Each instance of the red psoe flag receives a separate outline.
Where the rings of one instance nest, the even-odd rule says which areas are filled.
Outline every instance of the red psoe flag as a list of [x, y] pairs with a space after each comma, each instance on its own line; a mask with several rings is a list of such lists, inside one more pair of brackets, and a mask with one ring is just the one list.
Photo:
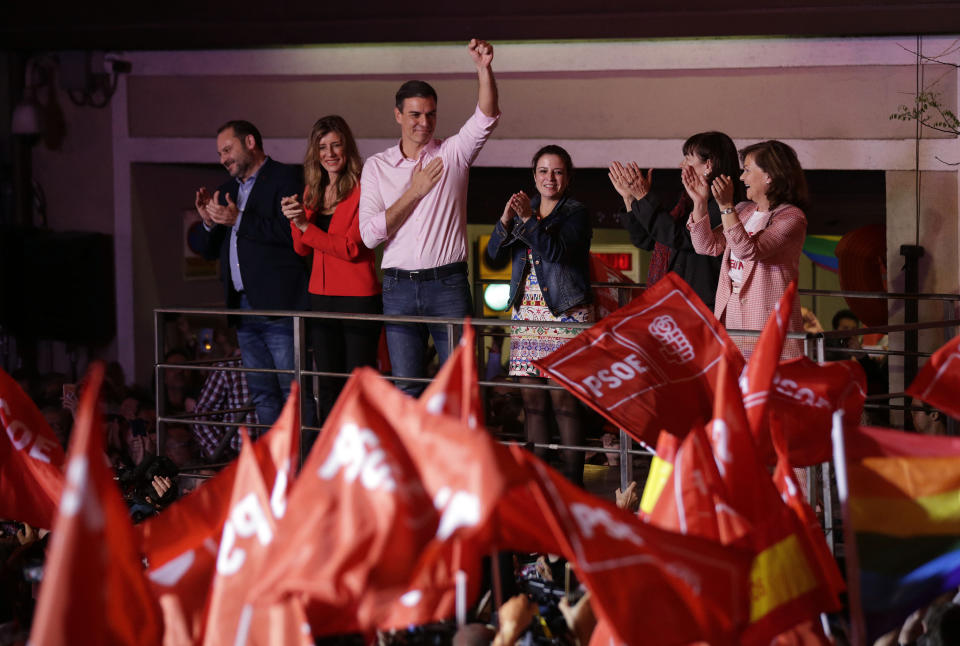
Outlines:
[[[803, 357], [780, 363], [774, 378], [769, 398], [768, 417], [777, 417], [785, 439], [791, 465], [796, 467], [809, 466], [830, 460], [832, 455], [831, 431], [833, 410], [844, 410], [844, 424], [846, 428], [857, 428], [866, 398], [866, 379], [862, 367], [855, 361], [838, 361], [819, 364]], [[759, 448], [761, 458], [767, 466], [775, 464], [776, 457], [771, 444]]]
[[269, 602], [283, 596], [303, 593], [310, 601], [309, 615], [316, 635], [372, 629], [387, 617], [394, 601], [406, 592], [421, 554], [437, 539], [469, 538], [483, 528], [505, 485], [498, 466], [497, 445], [490, 437], [449, 418], [428, 413], [414, 400], [410, 399], [370, 369], [358, 369], [344, 389], [291, 492], [286, 517], [280, 522], [269, 560], [272, 565], [250, 596], [257, 603]]
[[[750, 621], [741, 636], [742, 644], [769, 644], [774, 637], [823, 611], [833, 610], [834, 598], [829, 586], [821, 576], [816, 554], [811, 547], [806, 530], [791, 510], [784, 504], [766, 468], [760, 461], [748, 425], [734, 374], [725, 366], [720, 367], [721, 376], [710, 433], [717, 465], [732, 508], [743, 516], [752, 526], [751, 531], [741, 538], [734, 539], [737, 545], [749, 546], [755, 554], [751, 570], [751, 598]], [[721, 538], [727, 542], [734, 537]]]
[[715, 644], [735, 644], [737, 628], [746, 621], [749, 605], [749, 554], [704, 539], [667, 532], [646, 524], [634, 515], [582, 490], [532, 455], [518, 450], [517, 459], [526, 461], [538, 480], [534, 492], [552, 535], [562, 546], [562, 553], [575, 567], [578, 577], [590, 590], [594, 611], [620, 642], [659, 645], [687, 644], [703, 640]]
[[842, 608], [839, 596], [846, 588], [844, 580], [824, 538], [824, 534], [816, 514], [803, 497], [787, 453], [786, 444], [778, 424], [775, 419], [770, 427], [771, 438], [777, 454], [777, 464], [773, 479], [783, 501], [794, 513], [800, 525], [805, 530], [809, 553], [813, 555], [816, 566], [826, 594], [831, 596], [834, 607], [829, 610]]
[[726, 544], [733, 543], [750, 531], [752, 525], [728, 503], [726, 490], [717, 467], [710, 441], [703, 428], [694, 427], [676, 451], [672, 468], [660, 495], [652, 507], [648, 520], [653, 526], [687, 535], [695, 536]]
[[[441, 540], [435, 538], [426, 547], [422, 553], [407, 591], [393, 603], [387, 616], [379, 622], [379, 628], [385, 630], [440, 621], [453, 615], [455, 611], [457, 570], [467, 574], [468, 605], [479, 592], [481, 573], [481, 557], [487, 552], [482, 545], [456, 538]], [[478, 384], [474, 345], [476, 336], [467, 318], [459, 344], [418, 400], [418, 404], [428, 413], [459, 419], [466, 427], [463, 432], [488, 434], [481, 429], [483, 416]], [[443, 462], [436, 466], [442, 468]]]
[[459, 419], [471, 429], [483, 426], [483, 406], [479, 396], [474, 343], [475, 335], [469, 317], [464, 322], [464, 330], [457, 347], [418, 399], [429, 413], [440, 414]]
[[661, 431], [658, 437], [655, 453], [651, 462], [640, 503], [638, 514], [640, 518], [649, 521], [651, 514], [664, 492], [666, 487], [673, 482], [672, 477], [676, 455], [680, 447], [680, 440], [674, 435], [665, 431]]
[[943, 411], [952, 417], [960, 418], [960, 335], [947, 343], [939, 349], [928, 359], [906, 391], [907, 394]]
[[[148, 559], [151, 590], [162, 606], [164, 614], [165, 645], [184, 643], [175, 640], [174, 630], [188, 634], [193, 644], [200, 641], [205, 623], [207, 601], [215, 570], [216, 557], [223, 527], [227, 519], [239, 461], [234, 461], [194, 491], [174, 503], [159, 514], [138, 525], [141, 549]], [[271, 429], [252, 448], [262, 478], [270, 487], [270, 504], [272, 513], [278, 518], [284, 514], [289, 485], [292, 481], [299, 448], [299, 385], [292, 381], [290, 394], [283, 410]]]
[[113, 473], [104, 453], [104, 427], [97, 407], [104, 371], [103, 363], [91, 365], [87, 386], [82, 395], [67, 459], [66, 479], [54, 527], [29, 642], [37, 646], [57, 646], [82, 642], [110, 645], [159, 645], [161, 633], [159, 610], [149, 593], [128, 511], [113, 480]]
[[291, 644], [305, 646], [313, 643], [303, 609], [298, 599], [291, 597], [269, 606], [254, 606], [246, 601], [246, 593], [267, 566], [267, 550], [277, 534], [277, 522], [272, 509], [273, 505], [246, 431], [242, 429], [243, 441], [227, 517], [221, 536], [204, 632], [203, 646]]
[[701, 424], [710, 418], [718, 365], [725, 356], [738, 375], [745, 361], [724, 329], [684, 280], [670, 273], [639, 297], [572, 339], [555, 352], [534, 363], [568, 390], [638, 440], [653, 444], [659, 431], [664, 429], [682, 437], [696, 422]]
[[771, 385], [777, 369], [788, 329], [797, 289], [796, 281], [792, 281], [772, 311], [740, 379], [740, 385], [750, 429], [762, 454], [769, 445], [766, 415]]
[[0, 369], [0, 424], [4, 427], [0, 438], [0, 498], [0, 518], [19, 520], [40, 528], [50, 529], [60, 498], [63, 485], [62, 465], [65, 457], [59, 442], [40, 411], [19, 386], [6, 372]]

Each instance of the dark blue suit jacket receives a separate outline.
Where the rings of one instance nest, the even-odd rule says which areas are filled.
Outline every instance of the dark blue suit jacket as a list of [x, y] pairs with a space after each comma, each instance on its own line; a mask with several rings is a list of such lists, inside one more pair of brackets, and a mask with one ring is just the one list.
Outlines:
[[[268, 159], [261, 168], [245, 206], [237, 236], [237, 251], [244, 290], [252, 308], [274, 310], [308, 310], [308, 266], [302, 257], [294, 252], [290, 226], [280, 207], [280, 201], [283, 196], [301, 195], [303, 191], [302, 174], [294, 167]], [[205, 255], [209, 260], [220, 256], [227, 308], [240, 308], [240, 295], [233, 287], [229, 264], [230, 226], [216, 225], [207, 235]], [[221, 204], [226, 204], [226, 194], [236, 203], [239, 184], [234, 178], [219, 187]]]

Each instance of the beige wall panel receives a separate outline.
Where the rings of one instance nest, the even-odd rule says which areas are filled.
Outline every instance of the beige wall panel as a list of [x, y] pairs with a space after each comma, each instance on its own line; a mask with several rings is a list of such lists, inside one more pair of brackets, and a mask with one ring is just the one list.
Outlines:
[[[616, 139], [621, 138], [681, 138], [699, 130], [720, 129], [739, 139], [781, 138], [896, 139], [913, 137], [912, 124], [888, 119], [915, 86], [915, 69], [908, 66], [869, 66], [774, 69], [708, 70], [568, 74], [533, 77], [529, 75], [502, 75], [499, 82], [504, 119], [494, 136], [504, 138]], [[131, 136], [197, 137], [210, 135], [226, 119], [241, 117], [255, 122], [268, 137], [304, 137], [314, 120], [325, 113], [339, 113], [347, 118], [359, 138], [395, 137], [397, 129], [391, 114], [392, 96], [403, 79], [335, 79], [291, 77], [133, 77], [129, 81], [129, 115]], [[472, 78], [449, 78], [432, 81], [440, 96], [440, 136], [455, 132], [476, 103], [476, 81]], [[938, 84], [948, 108], [956, 109], [956, 73], [945, 74]]]
[[[920, 291], [926, 293], [958, 293], [960, 282], [958, 271], [960, 264], [957, 227], [958, 196], [957, 175], [954, 171], [921, 173], [921, 204], [919, 224], [919, 243], [926, 253], [920, 261]], [[886, 177], [888, 287], [891, 292], [904, 292], [903, 258], [899, 252], [901, 244], [915, 245], [917, 230], [915, 176], [912, 172], [887, 172]], [[952, 308], [945, 314], [943, 301], [928, 301], [920, 303], [919, 320], [924, 321], [935, 321], [953, 317]], [[945, 340], [943, 330], [920, 331], [919, 350], [931, 352], [941, 346]], [[902, 362], [894, 358], [890, 365], [891, 392], [903, 390]], [[890, 300], [890, 324], [903, 323], [903, 302]], [[903, 349], [902, 335], [892, 334], [890, 338], [891, 349]]]
[[75, 106], [64, 92], [52, 93], [52, 101], [47, 110], [48, 114], [59, 114], [61, 119], [62, 139], [53, 150], [41, 142], [33, 150], [33, 178], [42, 186], [47, 202], [48, 226], [57, 231], [78, 230], [114, 234], [113, 209], [112, 123], [110, 110]]
[[193, 209], [194, 191], [203, 184], [212, 190], [229, 178], [221, 169], [201, 166], [162, 164], [132, 164], [131, 169], [131, 206], [134, 270], [134, 302], [135, 374], [131, 375], [137, 383], [150, 384], [154, 349], [153, 309], [157, 307], [223, 306], [223, 291], [220, 279], [186, 280], [183, 276], [183, 211]]

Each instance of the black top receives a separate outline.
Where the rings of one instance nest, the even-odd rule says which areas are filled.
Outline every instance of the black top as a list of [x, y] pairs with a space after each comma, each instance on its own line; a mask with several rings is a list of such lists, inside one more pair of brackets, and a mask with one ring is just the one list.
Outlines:
[[[657, 241], [670, 248], [668, 271], [673, 271], [687, 282], [712, 312], [714, 308], [716, 291], [718, 286], [722, 256], [710, 256], [697, 254], [694, 250], [687, 224], [689, 212], [674, 218], [654, 193], [650, 192], [642, 200], [633, 200], [630, 212], [619, 213], [620, 223], [628, 230], [632, 244], [642, 249], [652, 250]], [[712, 197], [707, 205], [711, 228], [722, 225], [719, 207]]]

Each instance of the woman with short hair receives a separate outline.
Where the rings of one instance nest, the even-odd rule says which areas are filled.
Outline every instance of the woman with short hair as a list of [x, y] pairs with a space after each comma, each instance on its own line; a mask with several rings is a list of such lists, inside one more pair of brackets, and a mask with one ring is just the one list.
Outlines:
[[[796, 281], [807, 224], [803, 211], [808, 201], [808, 190], [804, 173], [794, 150], [780, 141], [770, 140], [747, 146], [739, 151], [744, 166], [740, 178], [746, 189], [747, 202], [734, 203], [734, 180], [723, 174], [709, 183], [688, 169], [682, 171], [682, 182], [695, 205], [688, 226], [696, 252], [710, 255], [723, 254], [714, 310], [716, 317], [729, 329], [762, 330], [774, 308], [791, 282]], [[707, 201], [712, 194], [720, 208], [722, 225], [712, 229], [707, 216]], [[801, 357], [803, 343], [798, 339], [787, 339], [780, 358]], [[789, 331], [802, 331], [800, 304], [796, 300], [789, 317]], [[756, 337], [732, 336], [748, 359], [756, 343]]]

